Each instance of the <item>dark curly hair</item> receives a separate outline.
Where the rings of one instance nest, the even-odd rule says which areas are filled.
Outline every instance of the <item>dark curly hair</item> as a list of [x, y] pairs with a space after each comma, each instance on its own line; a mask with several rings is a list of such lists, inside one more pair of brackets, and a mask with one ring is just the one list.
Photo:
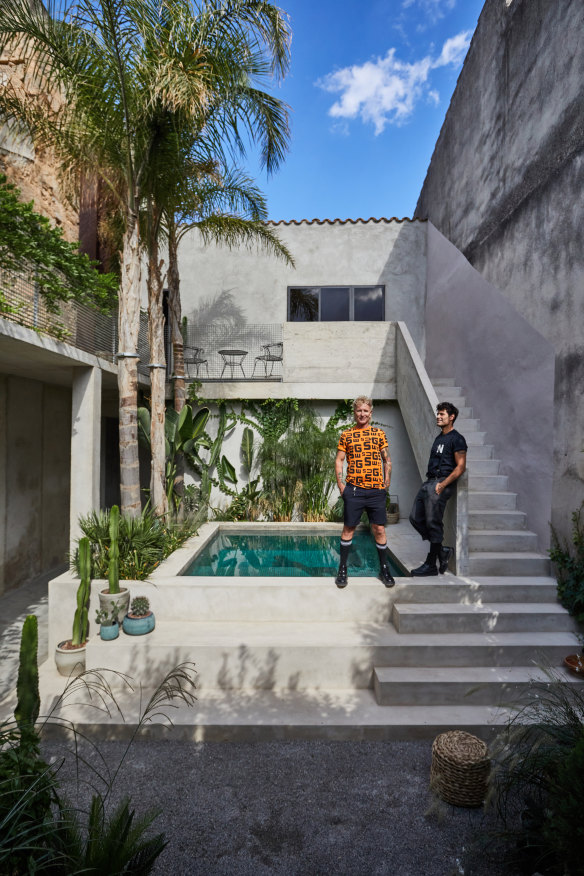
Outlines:
[[459, 413], [458, 408], [449, 402], [441, 402], [436, 406], [436, 411], [446, 411], [449, 416], [454, 415], [454, 423]]

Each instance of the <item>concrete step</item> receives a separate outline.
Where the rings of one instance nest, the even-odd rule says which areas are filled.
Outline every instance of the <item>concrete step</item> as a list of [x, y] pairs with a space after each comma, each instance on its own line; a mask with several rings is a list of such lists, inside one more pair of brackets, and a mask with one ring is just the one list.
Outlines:
[[486, 432], [474, 431], [476, 432], [470, 432], [465, 436], [468, 446], [481, 445], [484, 443]]
[[426, 603], [461, 604], [512, 602], [546, 602], [557, 603], [557, 584], [554, 578], [546, 576], [537, 577], [521, 576], [490, 576], [475, 578], [467, 583], [447, 573], [446, 575], [432, 578], [411, 578], [407, 584], [405, 578], [390, 592], [395, 594], [394, 601], [401, 603]]
[[[534, 692], [533, 683], [546, 684], [551, 679], [543, 670], [533, 666], [493, 667], [456, 667], [386, 668], [374, 667], [374, 690], [378, 704], [385, 706], [440, 706], [503, 705], [507, 706], [524, 703]], [[567, 683], [579, 684], [579, 680], [564, 667], [556, 667], [555, 674]]]
[[472, 468], [469, 465], [469, 492], [506, 492], [508, 485], [508, 475], [487, 475], [475, 474]]
[[[392, 741], [435, 738], [437, 734], [456, 727], [489, 740], [511, 716], [509, 711], [488, 706], [473, 705], [453, 706], [397, 706], [391, 709], [382, 709], [376, 701], [373, 689], [281, 691], [197, 690], [193, 708], [177, 702], [175, 708], [167, 710], [173, 720], [172, 739], [185, 741], [226, 742], [250, 742], [303, 739], [349, 741]], [[78, 697], [56, 713], [93, 739], [126, 739], [137, 728], [139, 709], [137, 692], [116, 692], [122, 714], [112, 708], [111, 713], [81, 704]], [[43, 696], [42, 714], [46, 714], [63, 688], [63, 678], [54, 672], [47, 686], [46, 665], [41, 668]], [[140, 728], [141, 738], [159, 739], [166, 736], [163, 718], [159, 717]], [[147, 702], [155, 690], [147, 684], [140, 692], [142, 703]]]
[[491, 458], [486, 459], [467, 459], [467, 467], [470, 475], [498, 475], [499, 473], [500, 460]]
[[491, 551], [500, 552], [509, 551], [514, 552], [525, 551], [538, 552], [538, 539], [536, 534], [527, 530], [502, 530], [498, 529], [488, 530], [469, 530], [469, 551]]
[[469, 556], [469, 574], [483, 576], [506, 575], [546, 576], [550, 571], [550, 563], [549, 558], [542, 554], [533, 552], [505, 552], [483, 551], [470, 551]]
[[524, 512], [518, 511], [504, 511], [484, 509], [479, 511], [475, 510], [469, 511], [469, 530], [518, 530], [525, 529], [526, 525], [526, 516]]
[[475, 460], [486, 459], [491, 459], [494, 455], [494, 445], [484, 444], [480, 445], [469, 445], [467, 452], [467, 463], [474, 462]]
[[475, 490], [469, 490], [468, 498], [469, 506], [469, 511], [478, 510], [515, 510], [517, 494], [509, 491]]
[[456, 379], [452, 377], [430, 377], [430, 381], [435, 388], [439, 386], [448, 386], [448, 387], [456, 385]]
[[110, 666], [146, 685], [153, 673], [163, 674], [181, 662], [190, 661], [196, 664], [200, 689], [249, 690], [363, 689], [372, 686], [373, 666], [440, 666], [527, 665], [541, 655], [552, 664], [561, 663], [565, 655], [577, 651], [579, 646], [576, 636], [565, 632], [464, 633], [448, 634], [399, 634], [392, 625], [367, 623], [276, 624], [174, 623], [157, 622], [156, 630], [145, 636], [132, 637], [122, 634], [118, 640], [106, 643], [94, 636], [89, 640], [86, 651], [87, 669]]
[[462, 417], [459, 410], [459, 415], [455, 423], [455, 428], [462, 434], [466, 436], [469, 433], [478, 431], [480, 427], [480, 420]]
[[394, 603], [392, 615], [393, 624], [400, 634], [416, 633], [495, 632], [499, 633], [516, 632], [548, 632], [565, 631], [578, 632], [578, 627], [575, 621], [563, 607], [557, 603], [515, 603], [447, 605], [442, 603], [428, 604], [412, 604]]

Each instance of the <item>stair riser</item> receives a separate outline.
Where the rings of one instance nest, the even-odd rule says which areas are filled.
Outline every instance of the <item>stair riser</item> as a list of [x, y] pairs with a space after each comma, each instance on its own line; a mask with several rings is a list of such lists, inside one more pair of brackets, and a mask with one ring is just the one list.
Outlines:
[[535, 642], [529, 647], [525, 645], [445, 645], [323, 647], [316, 645], [293, 646], [201, 645], [150, 645], [146, 651], [120, 640], [109, 643], [88, 644], [86, 655], [86, 669], [98, 669], [106, 665], [115, 666], [117, 672], [129, 675], [137, 683], [151, 685], [155, 674], [157, 679], [182, 662], [195, 662], [197, 673], [197, 687], [202, 690], [255, 690], [366, 689], [373, 687], [373, 666], [423, 667], [428, 666], [524, 666], [543, 653], [552, 664], [562, 662], [567, 646], [550, 646], [538, 650]]
[[537, 552], [538, 548], [538, 541], [535, 533], [524, 531], [512, 531], [498, 530], [496, 533], [492, 532], [482, 532], [479, 530], [471, 530], [469, 533], [469, 551], [492, 551], [499, 552], [508, 551], [513, 552], [524, 551]]
[[436, 614], [423, 616], [417, 615], [400, 615], [394, 610], [394, 625], [401, 634], [474, 633], [547, 632], [577, 632], [577, 626], [569, 615], [555, 613], [521, 614], [517, 613], [493, 615], [467, 614], [454, 614], [450, 615]]
[[470, 575], [481, 576], [495, 576], [499, 575], [522, 576], [546, 576], [550, 574], [550, 562], [544, 557], [514, 557], [510, 556], [504, 557], [476, 557], [471, 553], [469, 557]]
[[[307, 690], [311, 689], [340, 690], [372, 688], [373, 664], [385, 662], [387, 648], [383, 646], [369, 646], [336, 647], [313, 645], [237, 645], [155, 644], [149, 645], [146, 653], [137, 645], [120, 640], [110, 643], [88, 644], [86, 655], [86, 669], [98, 669], [106, 665], [115, 666], [117, 672], [129, 675], [138, 683], [151, 684], [151, 675], [155, 672], [159, 678], [179, 664], [188, 661], [195, 663], [197, 674], [197, 688], [203, 690]], [[106, 648], [112, 643], [116, 651], [108, 655]]]
[[475, 432], [470, 432], [465, 436], [468, 446], [475, 445], [482, 445], [484, 442], [486, 434], [487, 433], [483, 432], [473, 431]]
[[466, 436], [468, 433], [472, 433], [478, 431], [481, 422], [478, 419], [463, 417], [459, 414], [455, 424], [455, 427], [461, 434]]
[[511, 530], [515, 531], [520, 530], [524, 530], [526, 526], [526, 515], [521, 512], [508, 512], [502, 511], [488, 513], [484, 511], [469, 511], [469, 530]]
[[486, 475], [474, 474], [471, 468], [469, 475], [469, 492], [493, 491], [496, 492], [505, 492], [508, 487], [508, 477], [505, 475]]
[[386, 684], [374, 677], [374, 689], [377, 702], [382, 706], [410, 706], [414, 705], [441, 706], [504, 705], [526, 703], [533, 692], [529, 683], [517, 684], [501, 682], [490, 682], [470, 686], [467, 682], [418, 682], [414, 684], [397, 682]]
[[469, 476], [497, 476], [499, 473], [500, 460], [489, 458], [487, 459], [467, 459], [467, 465], [469, 473]]
[[450, 578], [438, 578], [425, 579], [436, 583], [429, 584], [421, 583], [424, 579], [411, 579], [412, 583], [401, 583], [408, 579], [401, 579], [393, 594], [392, 598], [401, 603], [444, 603], [491, 604], [505, 602], [531, 602], [536, 603], [557, 601], [557, 589], [555, 583], [532, 585], [527, 578], [524, 583], [514, 583], [512, 587], [507, 584], [491, 584], [459, 585]]
[[492, 445], [483, 444], [481, 445], [473, 445], [468, 447], [467, 454], [467, 462], [470, 468], [470, 464], [476, 460], [483, 460], [492, 459], [494, 449]]
[[489, 492], [469, 491], [468, 498], [469, 510], [516, 510], [516, 494], [511, 492]]

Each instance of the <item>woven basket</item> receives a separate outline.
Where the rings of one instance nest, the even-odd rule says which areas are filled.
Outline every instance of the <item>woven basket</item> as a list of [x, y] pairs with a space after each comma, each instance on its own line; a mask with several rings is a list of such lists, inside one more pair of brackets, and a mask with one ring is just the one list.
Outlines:
[[400, 518], [399, 511], [399, 500], [397, 495], [388, 495], [386, 503], [386, 509], [387, 525], [397, 524]]
[[432, 757], [430, 783], [431, 787], [441, 799], [453, 805], [463, 807], [477, 807], [482, 805], [486, 794], [490, 764], [486, 744], [475, 736], [463, 731], [455, 730], [440, 734], [434, 741], [432, 748]]

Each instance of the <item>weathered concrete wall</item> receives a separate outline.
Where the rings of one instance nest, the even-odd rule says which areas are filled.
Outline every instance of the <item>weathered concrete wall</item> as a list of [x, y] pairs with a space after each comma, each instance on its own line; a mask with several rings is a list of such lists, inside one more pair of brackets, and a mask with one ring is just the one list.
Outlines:
[[[515, 0], [509, 5], [501, 0], [487, 0], [438, 140], [416, 210], [416, 216], [429, 219], [507, 299], [520, 314], [552, 344], [556, 355], [552, 522], [565, 534], [570, 531], [570, 514], [584, 499], [584, 397], [581, 390], [584, 383], [584, 201], [581, 196], [584, 184], [584, 5], [581, 0]], [[478, 409], [477, 413], [484, 418], [489, 412]]]
[[71, 421], [71, 394], [70, 389], [3, 374], [0, 378], [0, 546], [0, 592], [16, 587], [28, 580], [63, 563], [68, 549]]
[[180, 246], [179, 258], [183, 312], [193, 322], [206, 323], [224, 312], [221, 305], [226, 304], [231, 317], [236, 323], [284, 323], [287, 318], [287, 288], [291, 285], [363, 285], [384, 284], [386, 288], [385, 317], [387, 321], [402, 320], [406, 322], [417, 344], [423, 344], [423, 315], [426, 275], [426, 224], [419, 222], [390, 220], [346, 222], [337, 221], [320, 223], [303, 221], [297, 224], [278, 223], [273, 227], [292, 254], [296, 267], [290, 267], [280, 260], [252, 249], [203, 246], [197, 231], [186, 234]]

